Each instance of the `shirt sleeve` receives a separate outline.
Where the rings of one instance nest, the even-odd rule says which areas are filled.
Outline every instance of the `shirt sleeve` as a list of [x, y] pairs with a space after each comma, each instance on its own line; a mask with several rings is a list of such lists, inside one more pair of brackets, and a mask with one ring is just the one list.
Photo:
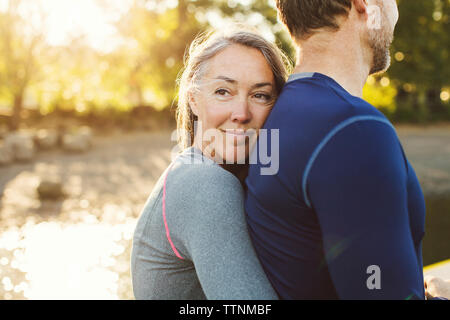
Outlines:
[[385, 123], [377, 121], [358, 121], [340, 130], [329, 140], [320, 152], [312, 165], [307, 184], [308, 196], [317, 215], [323, 236], [323, 242], [325, 258], [331, 277], [340, 299], [424, 299], [423, 275], [415, 249], [411, 233], [408, 209], [407, 180], [407, 167], [395, 130]]
[[183, 189], [190, 194], [191, 199], [188, 206], [183, 209], [183, 226], [179, 238], [187, 256], [193, 263], [202, 288], [207, 298], [213, 300], [267, 300], [278, 299], [259, 262], [249, 237], [244, 212], [244, 192], [239, 180], [230, 173], [217, 166], [202, 166], [191, 170], [183, 180], [185, 181]]

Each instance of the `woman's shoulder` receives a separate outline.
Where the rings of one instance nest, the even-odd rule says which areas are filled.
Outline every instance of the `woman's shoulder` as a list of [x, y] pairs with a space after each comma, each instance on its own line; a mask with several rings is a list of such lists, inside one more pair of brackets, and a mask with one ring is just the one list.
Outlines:
[[209, 159], [203, 162], [194, 162], [186, 161], [186, 157], [179, 156], [171, 165], [167, 171], [164, 184], [166, 204], [168, 208], [174, 208], [183, 209], [183, 215], [189, 215], [185, 212], [196, 212], [195, 215], [201, 215], [201, 212], [209, 212], [221, 207], [227, 207], [240, 208], [243, 204], [245, 197], [243, 188], [237, 177]]
[[[183, 225], [185, 229], [187, 225], [192, 225], [196, 228], [215, 228], [220, 225], [243, 221], [242, 216], [244, 206], [245, 194], [242, 186], [238, 178], [230, 172], [226, 170], [209, 158], [204, 161], [191, 161], [186, 157], [187, 153], [185, 152], [173, 161], [166, 173], [163, 196], [165, 204], [165, 209], [168, 213], [168, 223], [174, 225]], [[182, 238], [183, 231], [176, 229], [175, 231]]]
[[167, 172], [167, 183], [173, 182], [178, 185], [186, 186], [193, 186], [197, 189], [212, 188], [213, 190], [215, 186], [223, 188], [231, 187], [234, 188], [243, 189], [237, 177], [222, 167], [212, 160], [198, 153], [200, 152], [193, 148], [188, 148], [173, 161]]

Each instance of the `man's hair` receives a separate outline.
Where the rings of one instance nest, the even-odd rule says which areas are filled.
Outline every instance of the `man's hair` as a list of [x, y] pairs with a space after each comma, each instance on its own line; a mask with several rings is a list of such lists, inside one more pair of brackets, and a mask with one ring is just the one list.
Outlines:
[[305, 39], [312, 35], [317, 29], [324, 28], [328, 28], [332, 30], [338, 30], [339, 26], [336, 19], [339, 16], [347, 16], [352, 6], [352, 0], [276, 0], [276, 4], [278, 9], [279, 15], [282, 21], [287, 27], [292, 37], [298, 39]]

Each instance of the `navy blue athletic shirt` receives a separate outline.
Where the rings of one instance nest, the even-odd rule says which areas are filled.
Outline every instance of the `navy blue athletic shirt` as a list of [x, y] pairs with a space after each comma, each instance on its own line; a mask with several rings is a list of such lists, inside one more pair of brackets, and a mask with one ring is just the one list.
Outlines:
[[[330, 77], [317, 73], [291, 75], [263, 128], [269, 130], [269, 142], [271, 129], [279, 129], [279, 171], [274, 175], [261, 175], [261, 168], [272, 166], [260, 163], [251, 165], [246, 183], [248, 190], [245, 207], [250, 235], [261, 264], [281, 299], [424, 299], [423, 271], [421, 245], [424, 234], [425, 208], [424, 198], [416, 175], [405, 155], [394, 128], [381, 112], [360, 98], [351, 95]], [[277, 152], [276, 145], [269, 145], [269, 153]]]

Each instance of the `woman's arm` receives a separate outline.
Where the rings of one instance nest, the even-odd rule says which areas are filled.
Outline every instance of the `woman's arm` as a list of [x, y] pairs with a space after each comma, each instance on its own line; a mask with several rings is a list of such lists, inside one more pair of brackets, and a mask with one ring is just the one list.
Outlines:
[[[208, 299], [278, 299], [263, 270], [254, 251], [247, 229], [244, 213], [244, 193], [238, 179], [220, 167], [213, 165], [184, 165], [182, 174], [178, 175], [176, 186], [169, 189], [171, 180], [169, 172], [167, 198], [167, 223], [175, 228], [173, 241], [175, 246], [179, 245], [181, 256], [192, 261], [194, 265], [203, 290]], [[174, 218], [170, 213], [181, 209]]]

